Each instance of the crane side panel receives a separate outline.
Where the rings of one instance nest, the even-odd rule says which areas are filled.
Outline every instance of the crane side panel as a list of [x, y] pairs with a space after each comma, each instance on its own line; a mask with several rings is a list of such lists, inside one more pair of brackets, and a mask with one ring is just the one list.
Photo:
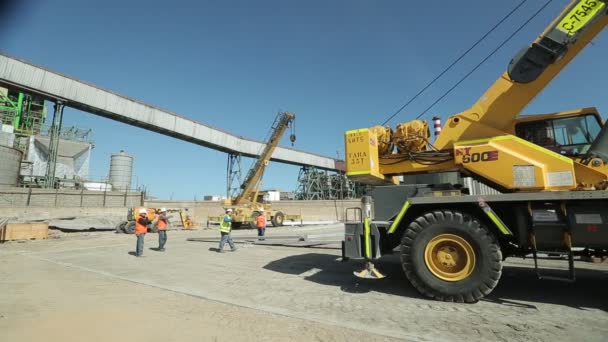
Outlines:
[[455, 163], [461, 165], [466, 169], [507, 189], [514, 190], [547, 190], [551, 191], [562, 190], [570, 190], [576, 187], [574, 176], [574, 168], [572, 160], [511, 135], [466, 142], [459, 142], [455, 144]]

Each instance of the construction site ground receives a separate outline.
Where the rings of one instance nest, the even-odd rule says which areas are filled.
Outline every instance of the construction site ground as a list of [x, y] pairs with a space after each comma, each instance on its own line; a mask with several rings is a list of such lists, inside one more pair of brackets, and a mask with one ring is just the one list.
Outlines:
[[[4, 243], [0, 245], [0, 329], [3, 341], [218, 341], [478, 341], [608, 341], [608, 298], [607, 294], [608, 264], [577, 262], [577, 283], [536, 280], [532, 260], [508, 259], [499, 285], [491, 295], [476, 304], [444, 303], [423, 298], [405, 279], [397, 254], [377, 264], [389, 277], [377, 281], [356, 279], [352, 273], [358, 263], [341, 263], [339, 243], [309, 247], [290, 247], [282, 245], [304, 234], [319, 239], [342, 233], [342, 226], [337, 225], [269, 228], [267, 245], [253, 244], [255, 230], [233, 232], [239, 248], [236, 252], [216, 253], [218, 230], [169, 231], [166, 252], [150, 249], [157, 247], [157, 234], [146, 235], [144, 258], [134, 258], [135, 236], [108, 232], [62, 233], [52, 232], [49, 240]], [[566, 262], [554, 260], [541, 260], [542, 265], [565, 271]]]

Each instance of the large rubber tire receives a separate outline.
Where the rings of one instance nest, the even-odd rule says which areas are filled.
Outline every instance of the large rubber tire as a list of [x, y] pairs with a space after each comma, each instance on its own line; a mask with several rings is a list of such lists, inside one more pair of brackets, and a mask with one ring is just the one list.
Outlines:
[[124, 226], [124, 232], [127, 234], [134, 234], [135, 232], [135, 221], [128, 221]]
[[124, 222], [120, 222], [116, 227], [116, 232], [119, 233], [125, 233], [124, 228], [128, 221], [122, 221]]
[[[414, 220], [406, 230], [401, 242], [401, 256], [402, 266], [409, 281], [420, 293], [431, 298], [451, 302], [462, 302], [473, 303], [492, 292], [500, 278], [502, 270], [502, 254], [500, 248], [493, 235], [475, 219], [459, 211], [453, 210], [437, 210], [423, 215]], [[440, 257], [455, 251], [465, 252], [455, 254], [462, 257], [460, 264], [445, 263]], [[461, 266], [464, 261], [470, 253], [473, 257], [469, 261], [468, 267]], [[441, 273], [445, 269], [449, 273]], [[461, 268], [461, 273], [455, 272]], [[441, 255], [443, 251], [449, 252]]]
[[274, 227], [278, 227], [283, 226], [284, 219], [284, 215], [283, 213], [279, 211], [280, 212], [276, 212], [274, 216], [272, 218], [271, 222], [273, 226]]

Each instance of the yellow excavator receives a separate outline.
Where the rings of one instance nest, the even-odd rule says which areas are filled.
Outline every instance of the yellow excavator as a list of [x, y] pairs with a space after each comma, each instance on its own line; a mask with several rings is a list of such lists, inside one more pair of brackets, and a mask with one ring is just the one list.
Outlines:
[[[287, 215], [283, 211], [273, 209], [271, 204], [259, 200], [258, 196], [264, 172], [269, 162], [285, 131], [290, 127], [294, 127], [295, 114], [288, 112], [280, 112], [276, 117], [272, 126], [272, 131], [270, 136], [258, 158], [248, 172], [240, 187], [241, 191], [233, 198], [227, 200], [223, 203], [224, 207], [233, 209], [233, 228], [237, 228], [243, 225], [255, 228], [255, 221], [257, 217], [263, 213], [273, 226], [282, 226], [285, 219], [297, 219], [299, 215]], [[293, 144], [296, 138], [293, 130], [290, 136], [290, 140]], [[211, 220], [219, 220], [219, 217]]]
[[[403, 270], [410, 283], [425, 296], [439, 300], [461, 302], [475, 302], [492, 292], [501, 277], [503, 260], [508, 257], [533, 255], [536, 274], [540, 279], [575, 281], [574, 257], [579, 255], [605, 257], [608, 250], [608, 130], [597, 110], [593, 107], [547, 114], [519, 116], [524, 107], [532, 101], [608, 24], [608, 5], [605, 0], [576, 0], [569, 3], [536, 40], [513, 58], [507, 69], [470, 108], [447, 119], [435, 141], [431, 142], [428, 124], [420, 119], [400, 124], [394, 128], [382, 126], [346, 131], [345, 138], [348, 177], [373, 186], [369, 194], [364, 196], [357, 221], [345, 222], [345, 239], [342, 247], [343, 259], [363, 259], [366, 267], [354, 275], [366, 278], [381, 278], [385, 276], [374, 264], [375, 259], [399, 250]], [[459, 184], [399, 184], [399, 176], [455, 171], [497, 191], [493, 195], [480, 194]], [[568, 260], [568, 272], [559, 275], [539, 267], [539, 255], [560, 255]]]

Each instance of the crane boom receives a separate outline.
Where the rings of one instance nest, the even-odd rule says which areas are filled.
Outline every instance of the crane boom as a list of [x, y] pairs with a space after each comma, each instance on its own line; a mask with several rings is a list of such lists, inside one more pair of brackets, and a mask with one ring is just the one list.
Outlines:
[[[232, 205], [238, 205], [243, 203], [244, 201], [255, 202], [259, 188], [259, 184], [261, 180], [266, 167], [284, 132], [295, 119], [295, 114], [288, 112], [278, 113], [272, 126], [272, 131], [271, 135], [258, 159], [250, 169], [241, 185], [241, 191], [232, 201]], [[295, 139], [295, 135], [290, 136], [292, 143]]]
[[513, 58], [508, 68], [469, 109], [448, 119], [445, 128], [433, 145], [439, 150], [451, 148], [456, 141], [481, 138], [496, 135], [496, 130], [504, 132], [520, 112], [575, 58], [608, 23], [607, 7], [605, 2], [600, 0], [585, 0], [571, 2], [532, 44], [523, 50]]

